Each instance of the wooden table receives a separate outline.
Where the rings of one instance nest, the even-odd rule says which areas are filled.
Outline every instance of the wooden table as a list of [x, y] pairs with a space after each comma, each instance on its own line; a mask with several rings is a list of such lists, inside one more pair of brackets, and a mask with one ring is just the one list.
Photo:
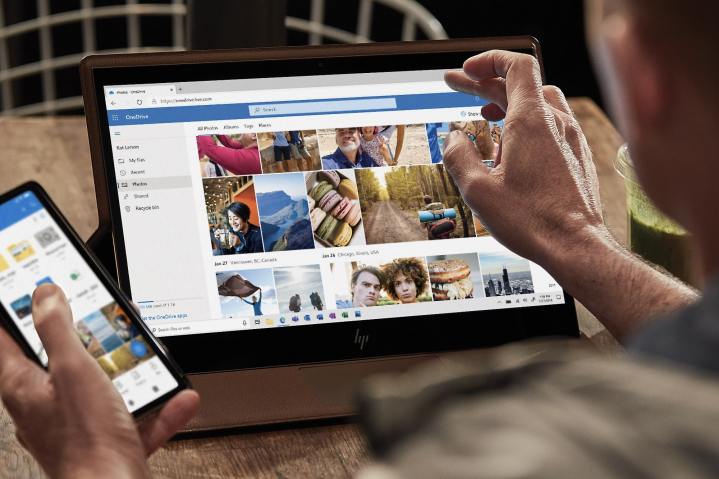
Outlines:
[[[284, 478], [295, 477], [330, 478], [349, 477], [370, 460], [361, 431], [355, 423], [325, 423], [307, 425], [250, 429], [232, 434], [177, 440], [155, 454], [149, 462], [155, 477], [180, 478], [203, 477], [251, 477]], [[0, 192], [32, 178], [43, 185], [83, 238], [87, 239], [97, 226], [96, 206], [84, 117], [62, 117], [56, 118], [0, 119]], [[626, 242], [627, 232], [624, 183], [614, 169], [613, 162], [622, 139], [601, 110], [588, 98], [574, 98], [569, 101], [583, 128], [593, 152], [599, 178], [604, 215], [611, 231], [621, 241]], [[42, 472], [30, 455], [15, 440], [13, 424], [4, 409], [0, 409], [0, 478], [41, 477]], [[608, 332], [578, 303], [580, 327], [584, 335], [601, 348], [611, 349], [616, 343]]]

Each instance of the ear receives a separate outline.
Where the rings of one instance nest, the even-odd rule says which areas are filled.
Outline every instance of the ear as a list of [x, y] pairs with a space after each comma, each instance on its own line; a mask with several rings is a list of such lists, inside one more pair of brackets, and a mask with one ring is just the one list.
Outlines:
[[[642, 133], [660, 126], [670, 116], [671, 100], [667, 87], [669, 81], [662, 65], [663, 58], [660, 46], [652, 43], [641, 30], [635, 19], [625, 15], [613, 14], [604, 19], [602, 31], [608, 62], [612, 63], [614, 78], [609, 80], [611, 93], [613, 110], [623, 132], [631, 142], [642, 141], [639, 137]], [[641, 130], [635, 127], [642, 124]]]

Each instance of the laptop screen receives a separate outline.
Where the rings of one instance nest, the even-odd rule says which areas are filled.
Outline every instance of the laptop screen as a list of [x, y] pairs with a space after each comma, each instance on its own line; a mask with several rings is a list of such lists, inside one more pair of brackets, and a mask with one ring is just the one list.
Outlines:
[[444, 70], [415, 71], [104, 86], [130, 289], [152, 331], [159, 336], [169, 336], [501, 309], [565, 303], [563, 290], [545, 270], [501, 246], [467, 206], [443, 164], [444, 142], [450, 131], [461, 130], [473, 142], [483, 163], [493, 167], [504, 123], [484, 121], [480, 112], [485, 99], [451, 91], [443, 81]]

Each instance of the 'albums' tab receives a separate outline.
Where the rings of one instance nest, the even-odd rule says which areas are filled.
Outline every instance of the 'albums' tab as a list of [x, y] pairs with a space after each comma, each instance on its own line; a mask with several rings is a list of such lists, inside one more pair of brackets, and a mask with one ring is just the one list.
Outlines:
[[170, 177], [144, 178], [143, 179], [122, 181], [118, 182], [118, 189], [122, 191], [145, 190], [159, 190], [183, 188], [191, 188], [191, 178], [187, 176], [172, 176]]

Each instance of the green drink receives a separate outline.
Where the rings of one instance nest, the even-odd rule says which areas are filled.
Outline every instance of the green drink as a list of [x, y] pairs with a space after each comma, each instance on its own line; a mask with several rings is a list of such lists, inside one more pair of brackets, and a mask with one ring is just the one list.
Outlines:
[[664, 268], [683, 281], [697, 285], [697, 281], [692, 262], [690, 237], [686, 231], [659, 211], [646, 195], [636, 179], [627, 146], [623, 145], [619, 150], [615, 166], [626, 182], [629, 225], [629, 244], [632, 251], [647, 260]]

